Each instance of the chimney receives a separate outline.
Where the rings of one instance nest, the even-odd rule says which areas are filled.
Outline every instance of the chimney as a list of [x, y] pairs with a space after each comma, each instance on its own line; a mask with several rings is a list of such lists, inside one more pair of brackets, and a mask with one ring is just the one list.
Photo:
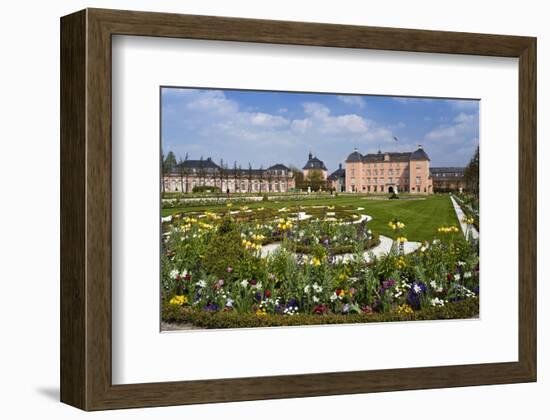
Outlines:
[[312, 153], [310, 152], [308, 156], [309, 156], [309, 160], [313, 159], [312, 158]]
[[339, 169], [342, 169], [342, 163], [339, 163]]
[[418, 147], [418, 149], [423, 149], [422, 145], [419, 144]]

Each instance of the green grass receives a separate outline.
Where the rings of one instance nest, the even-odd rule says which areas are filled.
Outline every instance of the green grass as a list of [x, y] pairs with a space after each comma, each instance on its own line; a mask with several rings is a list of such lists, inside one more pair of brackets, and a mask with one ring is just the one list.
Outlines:
[[[406, 199], [392, 200], [386, 199], [374, 200], [364, 196], [346, 195], [333, 198], [324, 198], [299, 201], [272, 201], [242, 204], [252, 209], [257, 207], [272, 208], [277, 208], [301, 205], [305, 206], [320, 205], [347, 205], [365, 208], [360, 213], [369, 215], [374, 218], [369, 223], [369, 227], [375, 232], [386, 236], [393, 237], [394, 233], [388, 226], [388, 222], [395, 217], [406, 224], [405, 234], [409, 241], [429, 241], [438, 236], [437, 228], [441, 226], [459, 225], [457, 218], [448, 195], [436, 195], [417, 197], [420, 199]], [[226, 209], [225, 205], [215, 205], [203, 206], [189, 206], [181, 208], [162, 209], [162, 216], [193, 211], [215, 210]], [[241, 205], [235, 204], [236, 209]]]

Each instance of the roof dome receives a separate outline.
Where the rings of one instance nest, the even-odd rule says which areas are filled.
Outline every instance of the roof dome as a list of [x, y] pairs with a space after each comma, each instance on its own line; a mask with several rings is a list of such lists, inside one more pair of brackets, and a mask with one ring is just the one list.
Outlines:
[[361, 162], [363, 157], [355, 148], [355, 151], [348, 156], [346, 160], [346, 162]]
[[428, 156], [424, 150], [423, 149], [421, 145], [419, 145], [417, 150], [416, 150], [411, 154], [410, 159], [411, 160], [430, 160]]

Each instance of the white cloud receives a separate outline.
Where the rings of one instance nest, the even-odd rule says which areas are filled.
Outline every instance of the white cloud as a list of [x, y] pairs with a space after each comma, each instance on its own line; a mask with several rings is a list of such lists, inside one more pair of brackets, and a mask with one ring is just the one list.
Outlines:
[[454, 121], [459, 123], [466, 124], [472, 123], [475, 119], [476, 118], [474, 114], [467, 114], [463, 112], [459, 113], [454, 119]]
[[363, 98], [359, 97], [360, 96], [348, 95], [338, 95], [337, 98], [340, 101], [348, 105], [360, 107], [361, 109], [365, 107], [366, 103]]
[[446, 101], [454, 108], [460, 110], [477, 110], [479, 105], [479, 101], [477, 100], [464, 100], [454, 99], [450, 99]]
[[281, 127], [286, 126], [290, 123], [287, 119], [282, 117], [264, 113], [254, 113], [256, 114], [251, 114], [250, 119], [251, 123], [256, 126], [271, 127]]
[[331, 110], [324, 105], [314, 102], [307, 102], [302, 105], [307, 116], [303, 119], [294, 120], [291, 127], [303, 133], [309, 131], [320, 133], [343, 134], [347, 134], [351, 133], [358, 134], [366, 134], [369, 129], [369, 122], [362, 117], [356, 114], [348, 114], [335, 116], [331, 115]]

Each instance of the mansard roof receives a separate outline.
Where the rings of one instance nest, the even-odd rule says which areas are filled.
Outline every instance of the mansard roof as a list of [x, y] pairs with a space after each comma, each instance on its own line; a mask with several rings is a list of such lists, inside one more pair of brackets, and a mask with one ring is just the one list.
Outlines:
[[418, 149], [411, 154], [410, 160], [430, 160], [428, 156], [421, 146], [419, 146]]
[[305, 170], [317, 169], [326, 171], [327, 169], [323, 161], [322, 161], [316, 157], [312, 156], [311, 152], [309, 155], [309, 159], [308, 160], [303, 168]]
[[290, 169], [286, 166], [282, 164], [279, 163], [271, 166], [266, 169], [271, 170], [285, 170], [289, 171]]
[[363, 160], [363, 156], [355, 149], [353, 153], [352, 153], [347, 157], [346, 162], [353, 163], [357, 162], [361, 162]]
[[386, 160], [386, 156], [388, 156], [390, 162], [407, 162], [411, 160], [430, 160], [428, 156], [420, 145], [419, 148], [413, 152], [383, 152], [379, 151], [376, 153], [371, 153], [363, 155], [356, 150], [347, 157], [346, 162], [350, 163], [359, 162], [382, 162]]
[[362, 161], [365, 162], [381, 162], [385, 160], [385, 155], [389, 155], [389, 161], [398, 162], [407, 162], [410, 160], [411, 152], [387, 152], [385, 153], [379, 152], [375, 153], [364, 155]]
[[449, 179], [454, 178], [462, 178], [464, 175], [465, 167], [430, 167], [430, 175], [434, 178], [445, 178]]
[[210, 169], [218, 169], [220, 168], [209, 156], [207, 159], [197, 160], [189, 160], [189, 159], [184, 161], [177, 166], [179, 166], [183, 168]]
[[339, 169], [335, 170], [328, 178], [330, 180], [336, 180], [339, 178], [344, 178], [345, 176], [345, 169], [343, 168], [341, 163], [339, 166]]

